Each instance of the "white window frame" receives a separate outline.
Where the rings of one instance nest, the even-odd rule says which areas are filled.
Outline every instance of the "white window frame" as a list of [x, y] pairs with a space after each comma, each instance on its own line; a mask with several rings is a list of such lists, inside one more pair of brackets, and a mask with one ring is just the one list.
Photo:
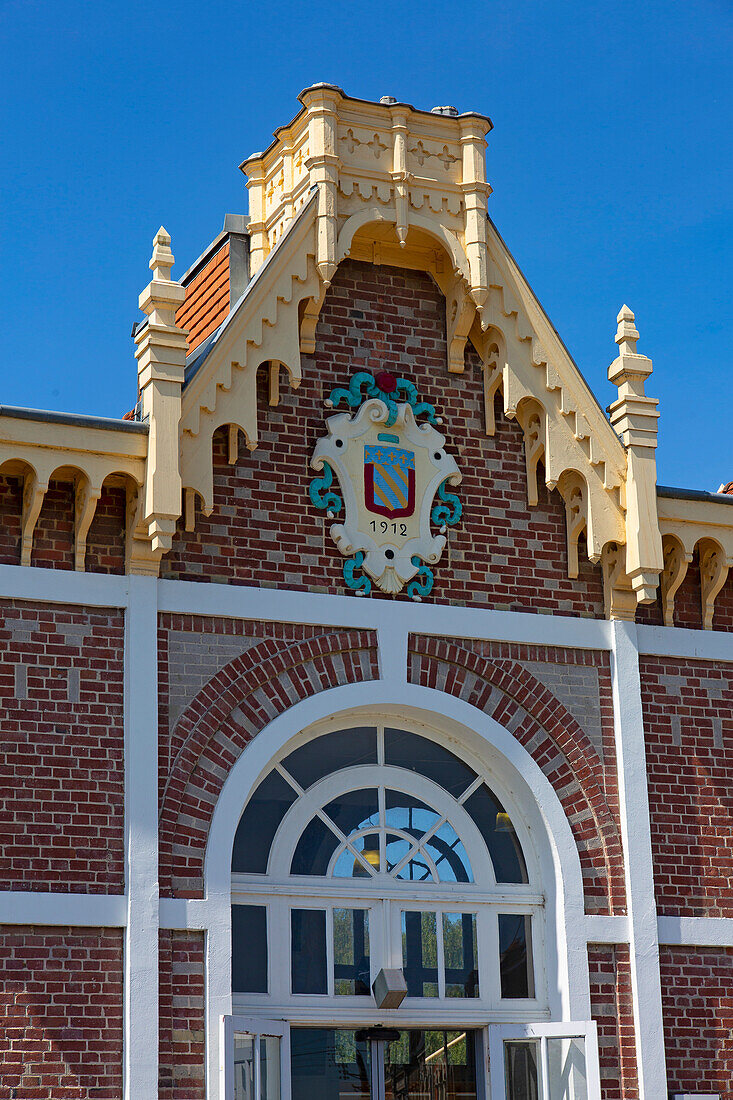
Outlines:
[[581, 1021], [579, 1022], [510, 1024], [489, 1025], [489, 1057], [491, 1088], [491, 1100], [507, 1100], [506, 1087], [504, 1046], [506, 1041], [540, 1040], [540, 1100], [549, 1100], [547, 1038], [580, 1038], [584, 1039], [588, 1096], [588, 1100], [601, 1100], [597, 1029], [595, 1021]]
[[[544, 1013], [548, 995], [541, 961], [545, 956], [545, 899], [538, 887], [540, 877], [537, 856], [513, 797], [480, 760], [467, 760], [477, 777], [458, 798], [426, 776], [384, 763], [384, 730], [389, 724], [441, 744], [437, 731], [400, 717], [374, 715], [371, 719], [377, 734], [376, 762], [328, 773], [304, 792], [284, 768], [294, 747], [292, 743], [272, 764], [300, 795], [284, 816], [273, 839], [266, 874], [234, 872], [231, 879], [233, 905], [266, 905], [268, 942], [268, 993], [233, 995], [233, 1012], [261, 1011], [296, 1018], [300, 1024], [310, 1008], [320, 1021], [327, 997], [339, 1016], [344, 1010], [365, 1010], [364, 1023], [372, 1022], [376, 1014], [367, 997], [334, 997], [332, 908], [367, 908], [370, 912], [370, 981], [381, 966], [402, 967], [400, 916], [402, 910], [470, 911], [477, 914], [479, 997], [462, 999], [468, 1025], [510, 1010], [514, 1020], [519, 1012], [531, 1020]], [[381, 818], [384, 812], [384, 788], [396, 789], [419, 799], [452, 825], [464, 845], [473, 873], [474, 882], [430, 881], [415, 883], [369, 867], [369, 877], [351, 879], [332, 876], [333, 865], [346, 844], [343, 836], [325, 876], [297, 876], [289, 874], [294, 851], [309, 821], [321, 814], [330, 801], [348, 791], [376, 787]], [[497, 795], [517, 827], [517, 833], [527, 867], [528, 883], [497, 883], [489, 848], [464, 803], [484, 783]], [[327, 910], [327, 991], [321, 994], [292, 994], [291, 989], [291, 940], [289, 913], [291, 908]], [[532, 915], [533, 998], [506, 1001], [500, 998], [498, 912]], [[411, 1008], [429, 1023], [437, 1010], [456, 1009], [455, 999], [411, 999]], [[350, 723], [341, 716], [303, 733], [302, 743], [337, 729], [348, 730]], [[384, 849], [383, 827], [395, 831], [381, 822], [371, 830], [380, 832], [380, 850]], [[271, 945], [281, 941], [284, 950], [275, 955]], [[442, 922], [438, 917], [438, 940], [442, 938]], [[443, 974], [442, 954], [438, 974]], [[444, 984], [439, 975], [439, 992]]]
[[261, 1089], [260, 1066], [260, 1037], [276, 1037], [280, 1039], [280, 1100], [291, 1100], [290, 1059], [290, 1024], [284, 1020], [273, 1020], [248, 1016], [232, 1015], [222, 1017], [222, 1040], [221, 1044], [222, 1058], [220, 1066], [222, 1100], [234, 1100], [234, 1034], [250, 1034], [254, 1040], [254, 1100], [260, 1100]]

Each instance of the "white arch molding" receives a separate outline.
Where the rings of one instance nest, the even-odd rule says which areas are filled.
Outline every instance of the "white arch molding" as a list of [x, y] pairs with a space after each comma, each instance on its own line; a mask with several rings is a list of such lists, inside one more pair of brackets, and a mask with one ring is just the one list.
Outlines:
[[204, 862], [204, 904], [206, 931], [207, 1100], [218, 1100], [221, 1059], [221, 1018], [232, 1013], [231, 970], [231, 860], [235, 835], [244, 806], [276, 756], [304, 729], [329, 719], [353, 719], [356, 711], [365, 717], [377, 713], [398, 720], [400, 716], [435, 727], [482, 759], [521, 810], [522, 818], [532, 838], [545, 895], [545, 960], [548, 974], [557, 980], [547, 982], [549, 1008], [553, 1021], [590, 1020], [589, 978], [581, 864], [572, 831], [556, 792], [531, 755], [504, 727], [475, 707], [451, 695], [423, 686], [373, 681], [329, 689], [301, 701], [272, 720], [248, 744], [226, 778], [213, 813]]

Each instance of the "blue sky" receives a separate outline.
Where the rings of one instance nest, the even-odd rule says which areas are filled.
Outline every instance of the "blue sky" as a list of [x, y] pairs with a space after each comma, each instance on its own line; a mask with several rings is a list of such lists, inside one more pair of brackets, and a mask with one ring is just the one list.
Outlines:
[[655, 361], [647, 391], [660, 399], [659, 481], [710, 490], [733, 477], [733, 373], [731, 369], [731, 57], [733, 13], [729, 0], [584, 2], [516, 0], [337, 3], [332, 0], [270, 4], [180, 0], [175, 4], [2, 0], [0, 10], [2, 144], [1, 271], [5, 323], [0, 362], [0, 403], [119, 416], [135, 402], [135, 363], [130, 335], [139, 292], [147, 282], [152, 236], [162, 222], [172, 235], [180, 275], [220, 230], [225, 213], [246, 211], [244, 179], [236, 166], [296, 112], [300, 89], [323, 79], [365, 99], [390, 94], [424, 108], [446, 103], [487, 113], [494, 121], [488, 152], [491, 215], [603, 406], [614, 398], [605, 371], [614, 354], [615, 315], [624, 301], [636, 311], [640, 350]]

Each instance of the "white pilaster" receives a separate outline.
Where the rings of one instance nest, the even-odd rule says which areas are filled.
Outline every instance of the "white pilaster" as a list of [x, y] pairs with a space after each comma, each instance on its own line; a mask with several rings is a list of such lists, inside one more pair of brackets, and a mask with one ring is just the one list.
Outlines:
[[159, 1014], [158, 942], [159, 930], [158, 838], [158, 695], [157, 670], [157, 580], [151, 577], [128, 576], [128, 602], [125, 621], [124, 686], [125, 725], [125, 831], [127, 914], [125, 942], [124, 1077], [124, 1100], [158, 1100]]
[[667, 1100], [667, 1094], [657, 919], [655, 900], [643, 717], [636, 626], [630, 622], [616, 621], [611, 624], [613, 631], [612, 665], [615, 730], [622, 840], [624, 854], [636, 1050], [640, 1100]]

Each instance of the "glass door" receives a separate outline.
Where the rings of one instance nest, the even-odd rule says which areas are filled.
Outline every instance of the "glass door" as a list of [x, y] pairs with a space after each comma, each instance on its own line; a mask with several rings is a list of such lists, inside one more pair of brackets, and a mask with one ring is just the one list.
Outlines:
[[589, 1021], [584, 1023], [508, 1025], [494, 1025], [489, 1028], [490, 1063], [492, 1076], [492, 1100], [597, 1100], [601, 1097], [596, 1024]]
[[383, 1100], [479, 1100], [477, 1055], [479, 1045], [475, 1031], [462, 1029], [416, 1029], [402, 1030], [375, 1027], [366, 1029], [293, 1028], [291, 1032], [291, 1076], [292, 1100]]
[[283, 1021], [273, 1021], [232, 1016], [224, 1018], [223, 1025], [224, 1032], [223, 1091], [225, 1100], [290, 1100], [289, 1075], [289, 1026]]

